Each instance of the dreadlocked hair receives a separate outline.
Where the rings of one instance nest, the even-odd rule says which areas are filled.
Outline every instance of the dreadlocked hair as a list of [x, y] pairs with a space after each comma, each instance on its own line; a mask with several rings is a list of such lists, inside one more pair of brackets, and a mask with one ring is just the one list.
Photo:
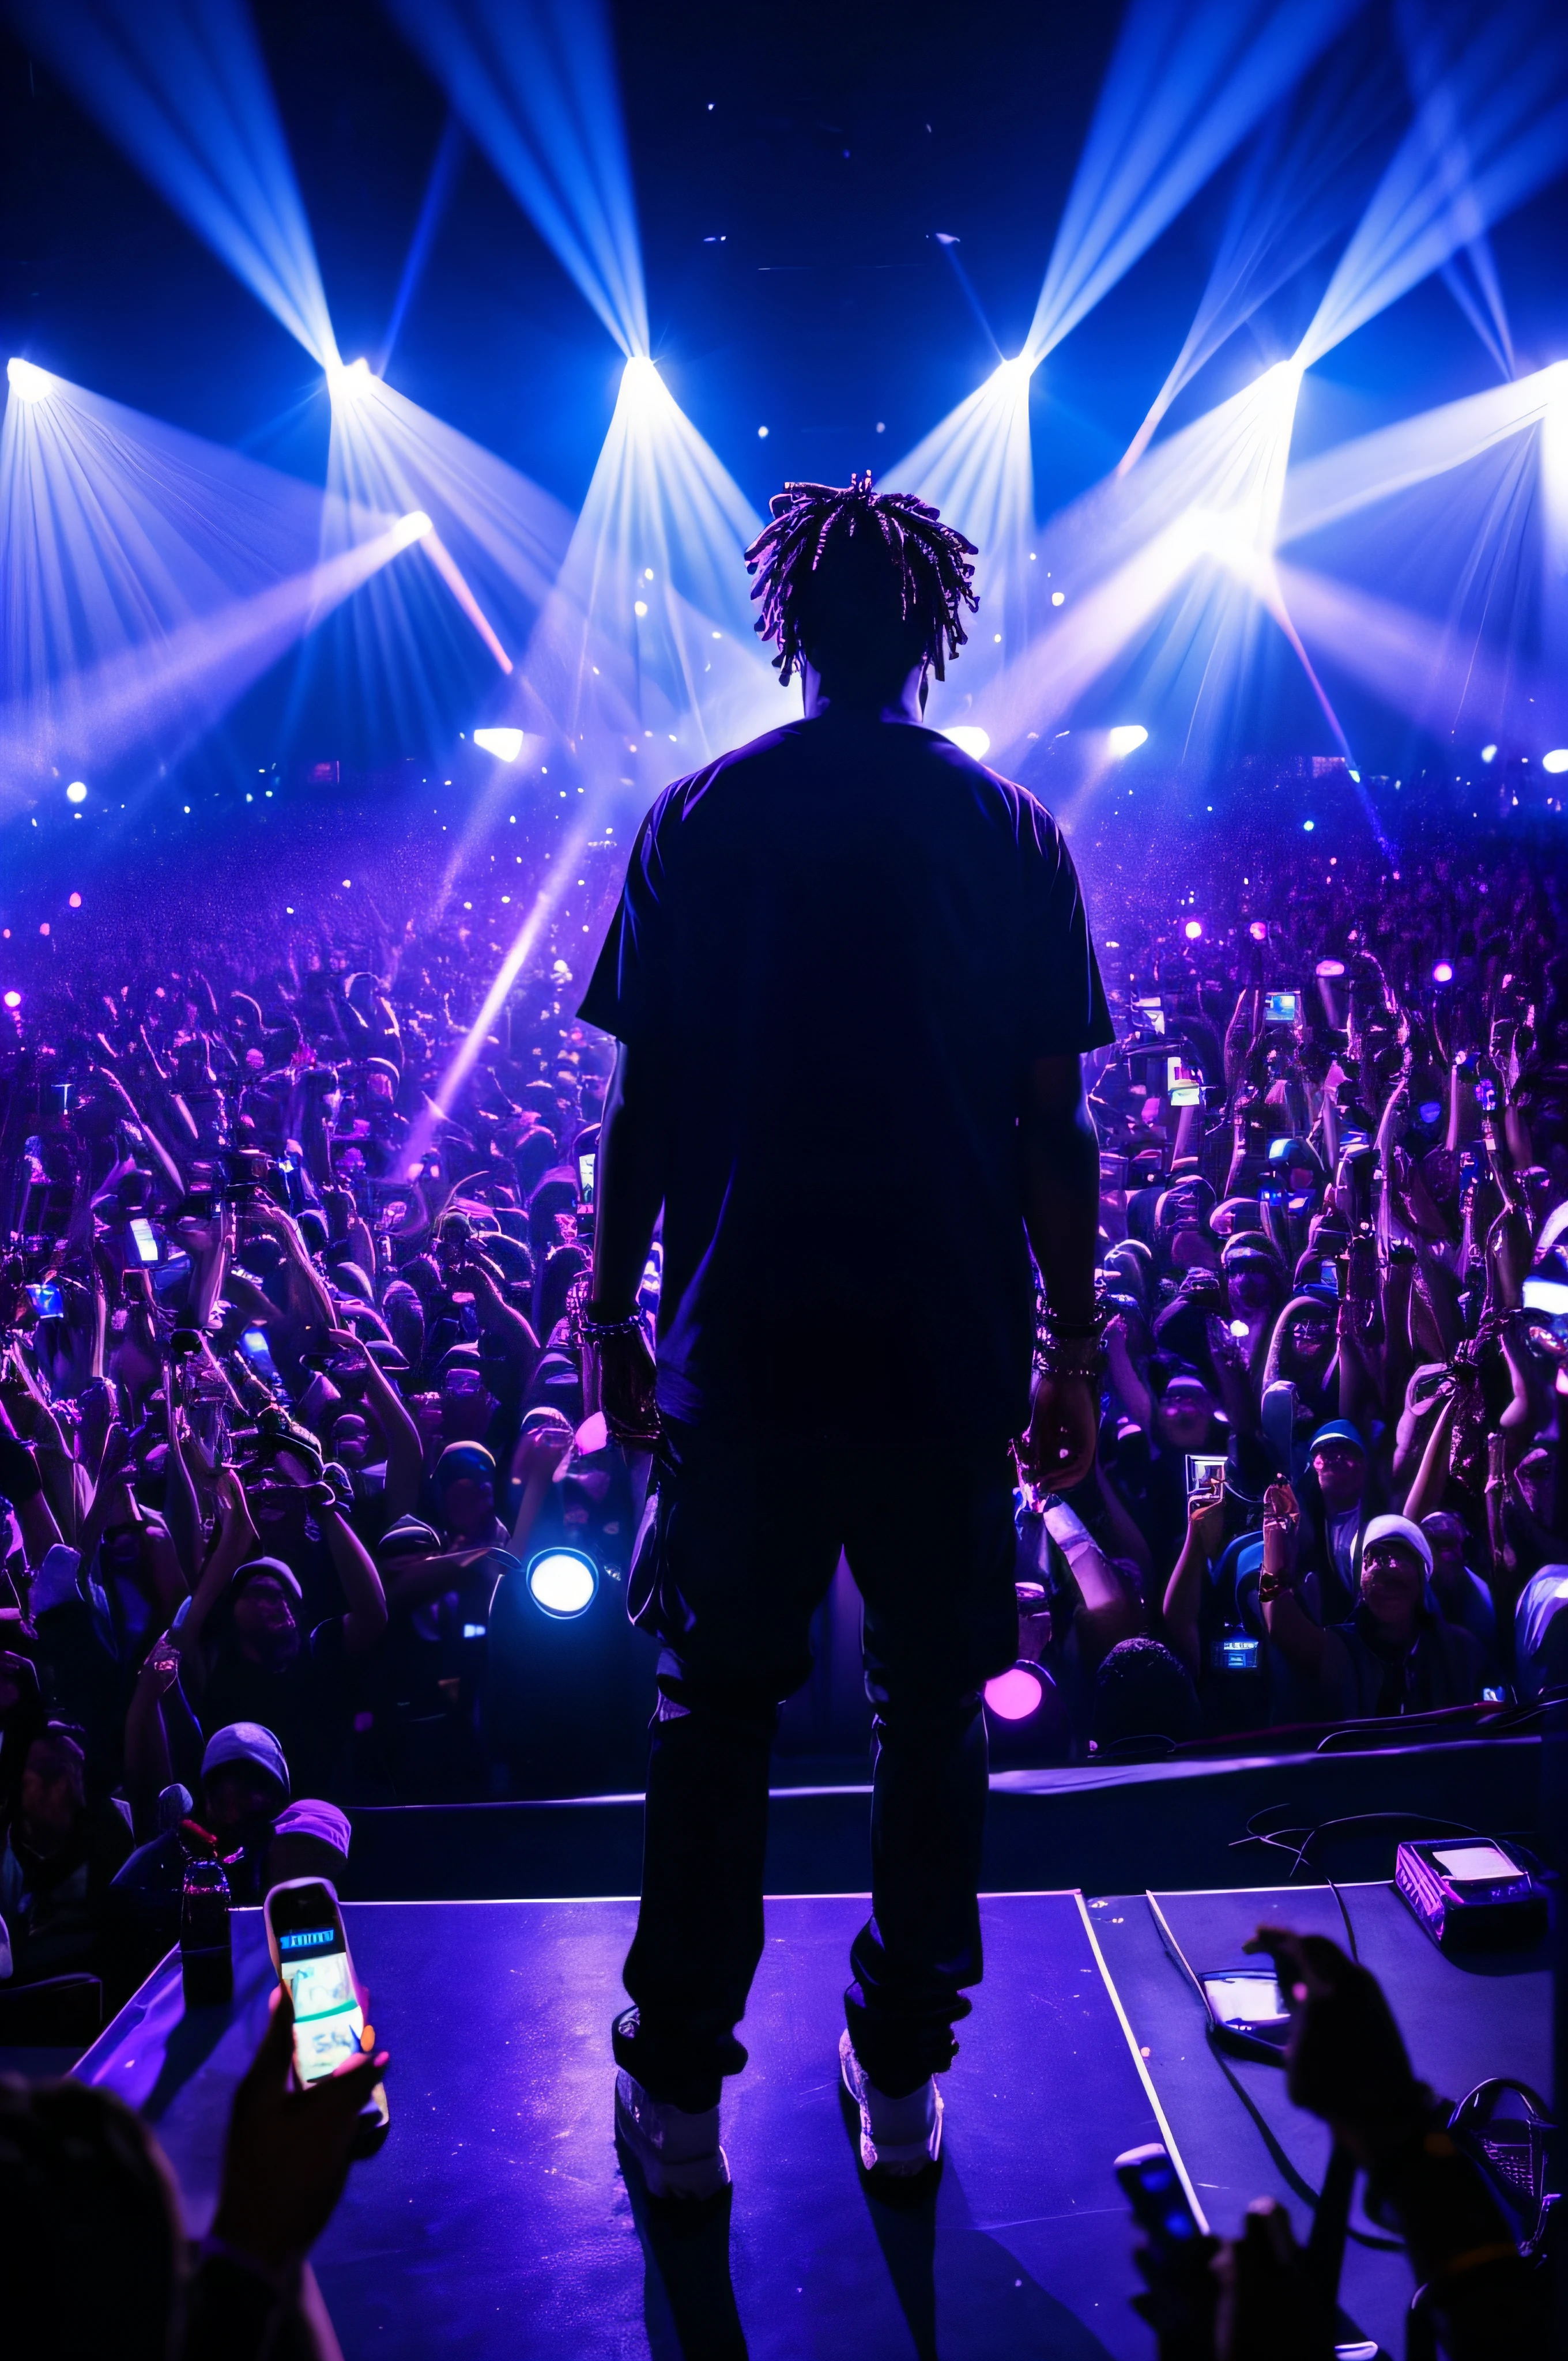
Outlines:
[[909, 493], [873, 494], [870, 470], [845, 488], [791, 482], [771, 500], [772, 520], [746, 551], [748, 572], [760, 577], [751, 597], [762, 603], [755, 631], [780, 648], [773, 662], [784, 686], [800, 666], [805, 652], [802, 634], [808, 586], [830, 547], [865, 531], [879, 533], [899, 580], [902, 620], [920, 629], [938, 679], [945, 679], [945, 663], [967, 641], [959, 609], [979, 608], [971, 587], [976, 546], [941, 520], [938, 509]]

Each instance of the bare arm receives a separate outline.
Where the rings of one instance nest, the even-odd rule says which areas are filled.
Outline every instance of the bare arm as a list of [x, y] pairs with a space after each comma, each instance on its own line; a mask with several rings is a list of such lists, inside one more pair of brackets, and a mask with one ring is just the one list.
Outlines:
[[1222, 1539], [1223, 1527], [1223, 1502], [1200, 1496], [1189, 1503], [1188, 1523], [1182, 1547], [1166, 1590], [1163, 1608], [1165, 1640], [1196, 1680], [1201, 1671], [1199, 1628], [1204, 1575]]

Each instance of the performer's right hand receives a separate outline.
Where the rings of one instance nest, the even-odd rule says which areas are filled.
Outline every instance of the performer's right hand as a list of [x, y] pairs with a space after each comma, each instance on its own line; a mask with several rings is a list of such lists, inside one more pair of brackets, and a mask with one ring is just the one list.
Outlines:
[[1037, 1378], [1028, 1430], [1016, 1447], [1017, 1465], [1025, 1477], [1042, 1491], [1063, 1491], [1082, 1480], [1093, 1466], [1097, 1435], [1097, 1400], [1087, 1378], [1041, 1374]]
[[660, 1422], [655, 1400], [656, 1365], [652, 1352], [641, 1330], [607, 1338], [598, 1347], [599, 1403], [613, 1440], [627, 1447], [649, 1448], [659, 1438]]

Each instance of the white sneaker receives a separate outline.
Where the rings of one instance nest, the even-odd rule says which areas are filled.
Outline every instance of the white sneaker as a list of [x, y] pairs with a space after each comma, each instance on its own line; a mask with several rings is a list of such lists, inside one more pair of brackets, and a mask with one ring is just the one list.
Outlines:
[[617, 2074], [615, 2115], [618, 2134], [638, 2159], [650, 2196], [702, 2199], [717, 2195], [731, 2182], [729, 2163], [719, 2142], [719, 2107], [694, 2114], [654, 2100], [629, 2072], [621, 2069]]
[[865, 2076], [847, 2029], [840, 2037], [839, 2061], [844, 2086], [858, 2107], [861, 2120], [860, 2153], [866, 2172], [880, 2171], [890, 2177], [912, 2178], [938, 2160], [941, 2143], [943, 2102], [932, 2077], [911, 2094], [892, 2098], [876, 2089]]

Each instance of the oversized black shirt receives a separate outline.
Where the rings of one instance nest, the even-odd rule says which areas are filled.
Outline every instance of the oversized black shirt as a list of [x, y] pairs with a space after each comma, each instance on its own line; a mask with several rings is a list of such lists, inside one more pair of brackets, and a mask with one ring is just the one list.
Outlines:
[[1033, 1307], [1016, 1128], [1022, 1088], [1032, 1060], [1089, 1050], [1113, 1038], [1076, 872], [1053, 819], [1036, 800], [925, 728], [828, 715], [790, 723], [667, 788], [647, 814], [581, 1014], [659, 1070], [665, 1194], [658, 1399], [667, 1417], [863, 1434], [931, 1432], [973, 1445], [1019, 1431], [1026, 1416]]

